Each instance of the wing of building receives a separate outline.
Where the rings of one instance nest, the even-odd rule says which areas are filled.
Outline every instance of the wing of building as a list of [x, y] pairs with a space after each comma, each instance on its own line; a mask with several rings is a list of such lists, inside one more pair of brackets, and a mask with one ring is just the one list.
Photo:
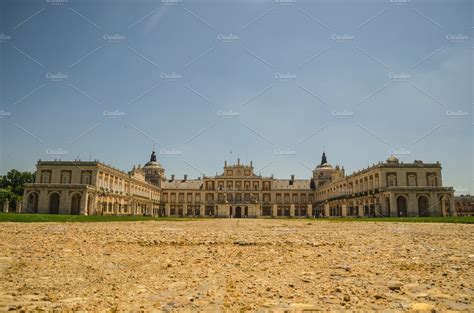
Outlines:
[[128, 173], [100, 162], [68, 161], [37, 161], [36, 182], [25, 186], [23, 211], [35, 213], [70, 214], [178, 216], [235, 217], [288, 217], [371, 216], [439, 216], [456, 215], [453, 188], [442, 186], [441, 163], [424, 163], [420, 161], [405, 164], [392, 156], [387, 160], [347, 176], [343, 167], [330, 165], [324, 152], [321, 161], [307, 179], [296, 179], [293, 174], [289, 179], [279, 179], [255, 174], [253, 164], [241, 164], [239, 159], [236, 164], [229, 165], [225, 161], [222, 174], [211, 177], [206, 176], [191, 180], [185, 175], [180, 179], [172, 175], [168, 179], [154, 151], [145, 166], [136, 166]]

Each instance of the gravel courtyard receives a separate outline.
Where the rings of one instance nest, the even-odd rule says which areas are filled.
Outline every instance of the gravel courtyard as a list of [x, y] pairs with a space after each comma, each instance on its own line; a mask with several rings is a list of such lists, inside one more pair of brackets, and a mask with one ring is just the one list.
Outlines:
[[42, 309], [75, 310], [216, 311], [256, 310], [261, 311], [344, 310], [455, 310], [474, 311], [474, 225], [458, 224], [385, 223], [371, 222], [334, 222], [307, 220], [210, 219], [194, 221], [166, 221], [87, 223], [0, 223], [0, 310]]

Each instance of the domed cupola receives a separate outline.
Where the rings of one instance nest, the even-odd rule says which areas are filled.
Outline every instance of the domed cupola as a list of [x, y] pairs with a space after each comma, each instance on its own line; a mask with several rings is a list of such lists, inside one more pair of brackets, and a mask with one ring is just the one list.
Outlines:
[[146, 163], [143, 169], [144, 169], [145, 175], [145, 180], [150, 183], [157, 186], [161, 186], [161, 182], [164, 172], [164, 170], [159, 162], [157, 162], [155, 151], [152, 151], [151, 158], [150, 156], [150, 161]]
[[319, 168], [324, 168], [331, 169], [333, 168], [331, 164], [328, 163], [326, 155], [324, 151], [323, 152], [321, 160], [321, 164], [316, 167]]
[[397, 164], [399, 163], [399, 159], [393, 155], [392, 155], [385, 161], [389, 164]]

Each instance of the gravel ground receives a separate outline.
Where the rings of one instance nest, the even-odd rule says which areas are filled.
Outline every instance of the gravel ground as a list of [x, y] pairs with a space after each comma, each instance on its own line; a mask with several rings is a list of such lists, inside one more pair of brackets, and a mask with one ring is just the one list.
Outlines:
[[444, 310], [474, 311], [474, 225], [456, 224], [385, 223], [367, 222], [331, 222], [307, 220], [224, 219], [210, 219], [201, 221], [157, 222], [79, 223], [0, 223], [0, 310], [42, 309], [77, 310], [214, 311], [250, 310], [255, 311], [300, 311], [308, 309], [327, 310]]

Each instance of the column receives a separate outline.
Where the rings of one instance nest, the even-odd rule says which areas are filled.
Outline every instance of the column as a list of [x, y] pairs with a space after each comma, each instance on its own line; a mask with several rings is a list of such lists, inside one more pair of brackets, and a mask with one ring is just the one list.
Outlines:
[[272, 217], [277, 217], [277, 211], [278, 209], [277, 204], [273, 204], [272, 207]]
[[255, 218], [256, 216], [257, 218], [261, 216], [261, 205], [262, 204], [258, 203], [254, 205], [255, 214]]
[[392, 193], [390, 195], [390, 216], [394, 217], [398, 217], [397, 203], [396, 202], [395, 195], [396, 194]]
[[324, 207], [324, 213], [325, 217], [329, 217], [330, 215], [330, 206], [329, 204], [325, 204]]
[[[71, 198], [68, 194], [67, 190], [58, 191], [60, 192], [59, 215], [60, 214], [71, 214]], [[81, 196], [81, 202], [83, 197], [84, 196]]]
[[87, 215], [87, 210], [88, 198], [89, 196], [87, 192], [83, 192], [85, 193], [81, 196], [80, 210], [80, 214], [83, 215]]
[[441, 211], [439, 206], [439, 202], [437, 200], [436, 193], [432, 192], [429, 195], [429, 209], [430, 207], [429, 214], [431, 216], [442, 216]]
[[308, 204], [307, 207], [307, 215], [308, 217], [312, 217], [313, 215], [313, 211], [312, 204]]
[[453, 195], [451, 195], [450, 198], [449, 202], [450, 208], [449, 210], [450, 216], [457, 216], [457, 214], [455, 206], [455, 201]]
[[9, 211], [9, 201], [7, 200], [5, 200], [3, 204], [3, 211], [4, 213], [8, 213]]
[[290, 217], [294, 217], [295, 215], [295, 206], [296, 205], [292, 204], [290, 206]]
[[408, 201], [407, 216], [419, 216], [418, 205], [415, 193], [409, 193], [408, 197]]
[[342, 217], [346, 217], [347, 215], [347, 206], [346, 204], [342, 204], [341, 209], [341, 215]]
[[170, 216], [170, 205], [171, 204], [167, 203], [165, 205], [165, 216], [168, 216], [166, 217]]
[[44, 214], [49, 213], [49, 204], [47, 190], [44, 190], [44, 189], [40, 191], [38, 203], [38, 213], [40, 213]]
[[357, 205], [358, 211], [358, 215], [359, 217], [363, 217], [364, 215], [364, 206], [363, 204], [359, 204]]
[[16, 213], [21, 213], [22, 211], [22, 207], [23, 203], [20, 201], [16, 201]]
[[205, 209], [205, 205], [203, 204], [201, 204], [200, 207], [200, 215], [201, 217], [205, 217], [206, 215]]

